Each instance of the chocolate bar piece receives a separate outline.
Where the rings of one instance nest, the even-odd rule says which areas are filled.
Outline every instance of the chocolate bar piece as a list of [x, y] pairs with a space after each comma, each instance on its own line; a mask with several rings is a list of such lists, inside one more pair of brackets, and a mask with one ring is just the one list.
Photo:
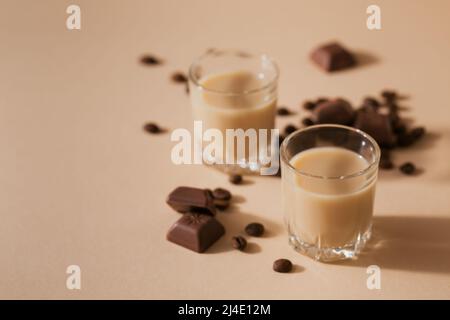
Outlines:
[[315, 123], [318, 124], [332, 124], [351, 125], [353, 122], [355, 117], [355, 113], [350, 103], [343, 99], [334, 99], [322, 103], [317, 106], [314, 111]]
[[355, 122], [354, 127], [359, 129], [367, 133], [375, 139], [380, 146], [385, 147], [391, 147], [395, 142], [395, 137], [393, 132], [391, 123], [388, 115], [381, 114], [373, 110], [369, 109], [362, 109], [357, 112], [357, 114]]
[[194, 251], [200, 253], [205, 251], [225, 233], [225, 230], [222, 224], [212, 216], [195, 213], [186, 213], [177, 221], [171, 227], [167, 234], [167, 240]]
[[330, 72], [344, 69], [352, 67], [356, 64], [356, 60], [352, 54], [342, 46], [338, 43], [334, 42], [320, 46], [313, 51], [311, 55], [311, 59], [320, 67], [324, 70]]
[[177, 211], [183, 213], [194, 211], [200, 213], [212, 215], [216, 215], [216, 210], [213, 197], [210, 191], [208, 190], [190, 187], [183, 187], [178, 187], [170, 193], [167, 199], [167, 204]]

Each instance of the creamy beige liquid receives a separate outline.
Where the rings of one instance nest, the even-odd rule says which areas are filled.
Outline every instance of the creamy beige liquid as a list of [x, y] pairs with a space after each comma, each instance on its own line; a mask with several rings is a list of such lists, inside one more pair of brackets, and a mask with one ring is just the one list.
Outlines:
[[[203, 130], [211, 128], [217, 128], [222, 132], [225, 145], [225, 129], [236, 129], [240, 128], [244, 130], [251, 128], [257, 129], [270, 129], [274, 128], [276, 104], [276, 96], [265, 90], [257, 90], [267, 85], [267, 80], [257, 78], [255, 74], [244, 71], [236, 71], [238, 72], [214, 74], [204, 78], [199, 81], [200, 85], [205, 88], [214, 91], [191, 89], [191, 101], [193, 109], [194, 120], [203, 120]], [[242, 94], [242, 93], [257, 89], [255, 93]], [[217, 93], [212, 91], [222, 92]], [[230, 94], [223, 94], [225, 92]]]
[[337, 177], [354, 174], [367, 168], [368, 164], [366, 160], [356, 153], [343, 148], [335, 147], [318, 147], [301, 152], [291, 159], [290, 164], [298, 170], [312, 175], [329, 177], [329, 179], [323, 179], [294, 173], [291, 168], [284, 168], [283, 172], [286, 176], [283, 180], [283, 192], [287, 223], [289, 228], [289, 232], [308, 244], [323, 248], [332, 248], [341, 247], [352, 243], [369, 229], [371, 222], [375, 189], [375, 178], [368, 179], [368, 175], [359, 175], [353, 178], [339, 179]]

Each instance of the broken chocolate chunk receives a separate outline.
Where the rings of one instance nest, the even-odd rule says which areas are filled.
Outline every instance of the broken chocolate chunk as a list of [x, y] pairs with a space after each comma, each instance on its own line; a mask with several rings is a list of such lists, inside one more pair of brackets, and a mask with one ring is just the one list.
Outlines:
[[354, 122], [355, 113], [352, 107], [349, 102], [343, 99], [334, 99], [322, 103], [315, 108], [314, 112], [315, 124], [333, 124], [350, 125]]
[[346, 69], [356, 65], [356, 60], [354, 56], [346, 49], [338, 43], [334, 42], [334, 43], [325, 44], [315, 49], [311, 54], [311, 58], [319, 67], [328, 72]]
[[205, 251], [225, 233], [225, 229], [221, 223], [213, 217], [207, 215], [195, 213], [188, 213], [183, 215], [180, 219], [173, 224], [167, 234], [167, 240], [194, 251], [200, 253]]
[[214, 200], [211, 191], [203, 189], [182, 186], [177, 188], [170, 193], [167, 199], [167, 204], [177, 211], [183, 213], [194, 211], [198, 213], [202, 213], [212, 215], [216, 215], [216, 209], [214, 205]]
[[388, 115], [381, 114], [374, 111], [366, 110], [361, 110], [357, 112], [356, 119], [354, 125], [354, 127], [363, 131], [367, 133], [375, 139], [380, 146], [385, 147], [392, 147], [395, 142], [395, 137], [393, 133], [392, 126]]

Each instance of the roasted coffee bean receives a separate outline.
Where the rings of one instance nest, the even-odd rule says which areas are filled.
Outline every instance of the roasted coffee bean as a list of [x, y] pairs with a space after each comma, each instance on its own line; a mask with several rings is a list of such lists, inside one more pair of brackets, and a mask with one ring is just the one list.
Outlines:
[[305, 126], [309, 126], [314, 125], [314, 121], [310, 118], [306, 117], [308, 118], [303, 118], [302, 120], [302, 124]]
[[286, 116], [291, 115], [291, 111], [287, 108], [285, 107], [279, 107], [277, 110], [277, 115], [282, 116]]
[[391, 154], [390, 149], [386, 148], [382, 148], [380, 152], [381, 153], [380, 156], [382, 158], [390, 158]]
[[407, 132], [407, 128], [405, 124], [400, 121], [399, 121], [393, 125], [393, 132], [398, 135], [405, 134]]
[[380, 106], [380, 102], [376, 99], [372, 97], [366, 97], [363, 101], [363, 105], [372, 107], [377, 108]]
[[245, 238], [241, 236], [234, 236], [236, 237], [232, 237], [232, 244], [233, 248], [237, 249], [238, 250], [242, 251], [246, 248], [247, 244], [247, 242]]
[[391, 124], [391, 126], [395, 126], [402, 121], [401, 120], [401, 119], [398, 113], [398, 112], [393, 111], [391, 110], [388, 114], [388, 118]]
[[140, 58], [141, 63], [148, 65], [158, 65], [162, 63], [162, 61], [154, 56], [150, 55], [145, 55]]
[[391, 90], [384, 90], [381, 92], [381, 96], [387, 101], [394, 101], [397, 97], [397, 93], [395, 91]]
[[330, 99], [323, 97], [321, 97], [317, 99], [315, 103], [316, 105], [317, 106], [325, 102], [328, 102], [329, 100]]
[[173, 82], [180, 83], [186, 83], [188, 81], [187, 77], [184, 73], [180, 72], [176, 72], [172, 74], [171, 78]]
[[391, 169], [395, 166], [394, 165], [390, 158], [382, 158], [384, 157], [380, 158], [379, 167], [379, 168], [387, 170]]
[[144, 125], [143, 128], [146, 132], [153, 134], [161, 133], [162, 131], [162, 129], [156, 124], [151, 122]]
[[214, 205], [221, 210], [222, 210], [226, 209], [229, 205], [232, 197], [231, 193], [227, 190], [222, 188], [217, 188], [212, 191], [212, 195], [214, 199]]
[[287, 259], [279, 259], [273, 262], [273, 270], [280, 273], [287, 273], [291, 271], [292, 269], [292, 262]]
[[303, 104], [303, 109], [310, 111], [311, 111], [316, 107], [316, 103], [315, 103], [311, 101], [305, 101]]
[[410, 133], [414, 140], [417, 140], [424, 136], [424, 135], [426, 132], [425, 128], [423, 127], [417, 127], [413, 129], [412, 129]]
[[232, 174], [231, 176], [230, 174], [229, 180], [231, 183], [237, 185], [242, 183], [243, 179], [241, 175], [236, 174]]
[[284, 133], [287, 135], [288, 135], [297, 130], [297, 127], [291, 124], [287, 125], [284, 129]]
[[227, 201], [231, 199], [232, 195], [231, 195], [230, 191], [227, 190], [222, 188], [217, 188], [212, 191], [212, 196], [213, 194], [214, 199], [223, 200], [227, 200]]
[[414, 164], [410, 162], [407, 162], [400, 166], [400, 171], [405, 174], [407, 175], [411, 175], [415, 173], [416, 169], [416, 168]]
[[392, 102], [388, 102], [386, 105], [389, 110], [390, 113], [394, 114], [398, 114], [398, 113], [400, 109], [400, 108], [397, 103], [390, 101]]
[[399, 134], [397, 137], [397, 145], [400, 147], [407, 147], [413, 144], [415, 140], [413, 136], [410, 133], [406, 132], [402, 134]]
[[256, 237], [259, 237], [263, 235], [265, 229], [263, 225], [260, 223], [258, 223], [254, 222], [256, 223], [252, 223], [248, 224], [245, 228], [245, 231], [248, 235]]

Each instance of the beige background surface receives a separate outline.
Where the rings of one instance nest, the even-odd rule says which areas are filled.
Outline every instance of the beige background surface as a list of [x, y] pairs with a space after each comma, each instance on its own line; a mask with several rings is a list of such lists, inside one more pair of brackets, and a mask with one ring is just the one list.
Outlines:
[[[31, 1], [3, 0], [0, 8], [0, 298], [235, 298], [240, 299], [271, 298], [450, 298], [450, 59], [450, 1], [430, 1], [193, 1]], [[142, 132], [142, 124], [151, 119], [171, 129], [191, 125], [189, 103], [183, 87], [172, 84], [168, 78], [174, 70], [186, 70], [191, 60], [209, 47], [234, 48], [268, 52], [278, 61], [281, 69], [279, 102], [295, 109], [303, 99], [321, 96], [344, 96], [356, 103], [366, 94], [377, 94], [382, 88], [394, 88], [409, 95], [409, 115], [428, 128], [430, 135], [415, 147], [395, 154], [396, 163], [411, 159], [425, 171], [418, 177], [404, 177], [396, 171], [381, 174], [377, 191], [374, 248], [359, 260], [339, 265], [320, 264], [298, 254], [288, 246], [280, 206], [280, 181], [275, 178], [254, 177], [246, 186], [231, 186], [222, 174], [201, 166], [175, 166], [170, 163], [170, 135], [151, 136]], [[196, 254], [165, 241], [166, 230], [179, 216], [164, 203], [166, 195], [177, 185], [228, 188], [242, 199], [233, 210], [218, 217], [226, 226], [227, 234], [206, 254]], [[322, 73], [308, 61], [307, 55], [312, 46], [336, 38], [360, 54], [373, 56], [361, 68], [329, 76]], [[229, 250], [228, 239], [250, 221], [262, 221], [270, 231], [266, 238], [252, 240], [253, 254]], [[68, 31], [65, 26], [66, 7], [72, 3], [80, 4], [82, 12], [82, 31]], [[367, 4], [378, 3], [382, 10], [382, 31], [368, 31], [365, 25]], [[66, 290], [66, 267], [71, 264], [81, 265], [82, 273], [82, 291]], [[382, 289], [371, 291], [366, 288], [366, 266], [378, 264], [382, 271]], [[281, 257], [289, 258], [298, 266], [293, 274], [276, 274], [271, 269], [272, 260]], [[138, 56], [149, 51], [165, 59], [165, 65], [153, 68], [139, 65]], [[302, 113], [285, 121], [298, 122]]]

